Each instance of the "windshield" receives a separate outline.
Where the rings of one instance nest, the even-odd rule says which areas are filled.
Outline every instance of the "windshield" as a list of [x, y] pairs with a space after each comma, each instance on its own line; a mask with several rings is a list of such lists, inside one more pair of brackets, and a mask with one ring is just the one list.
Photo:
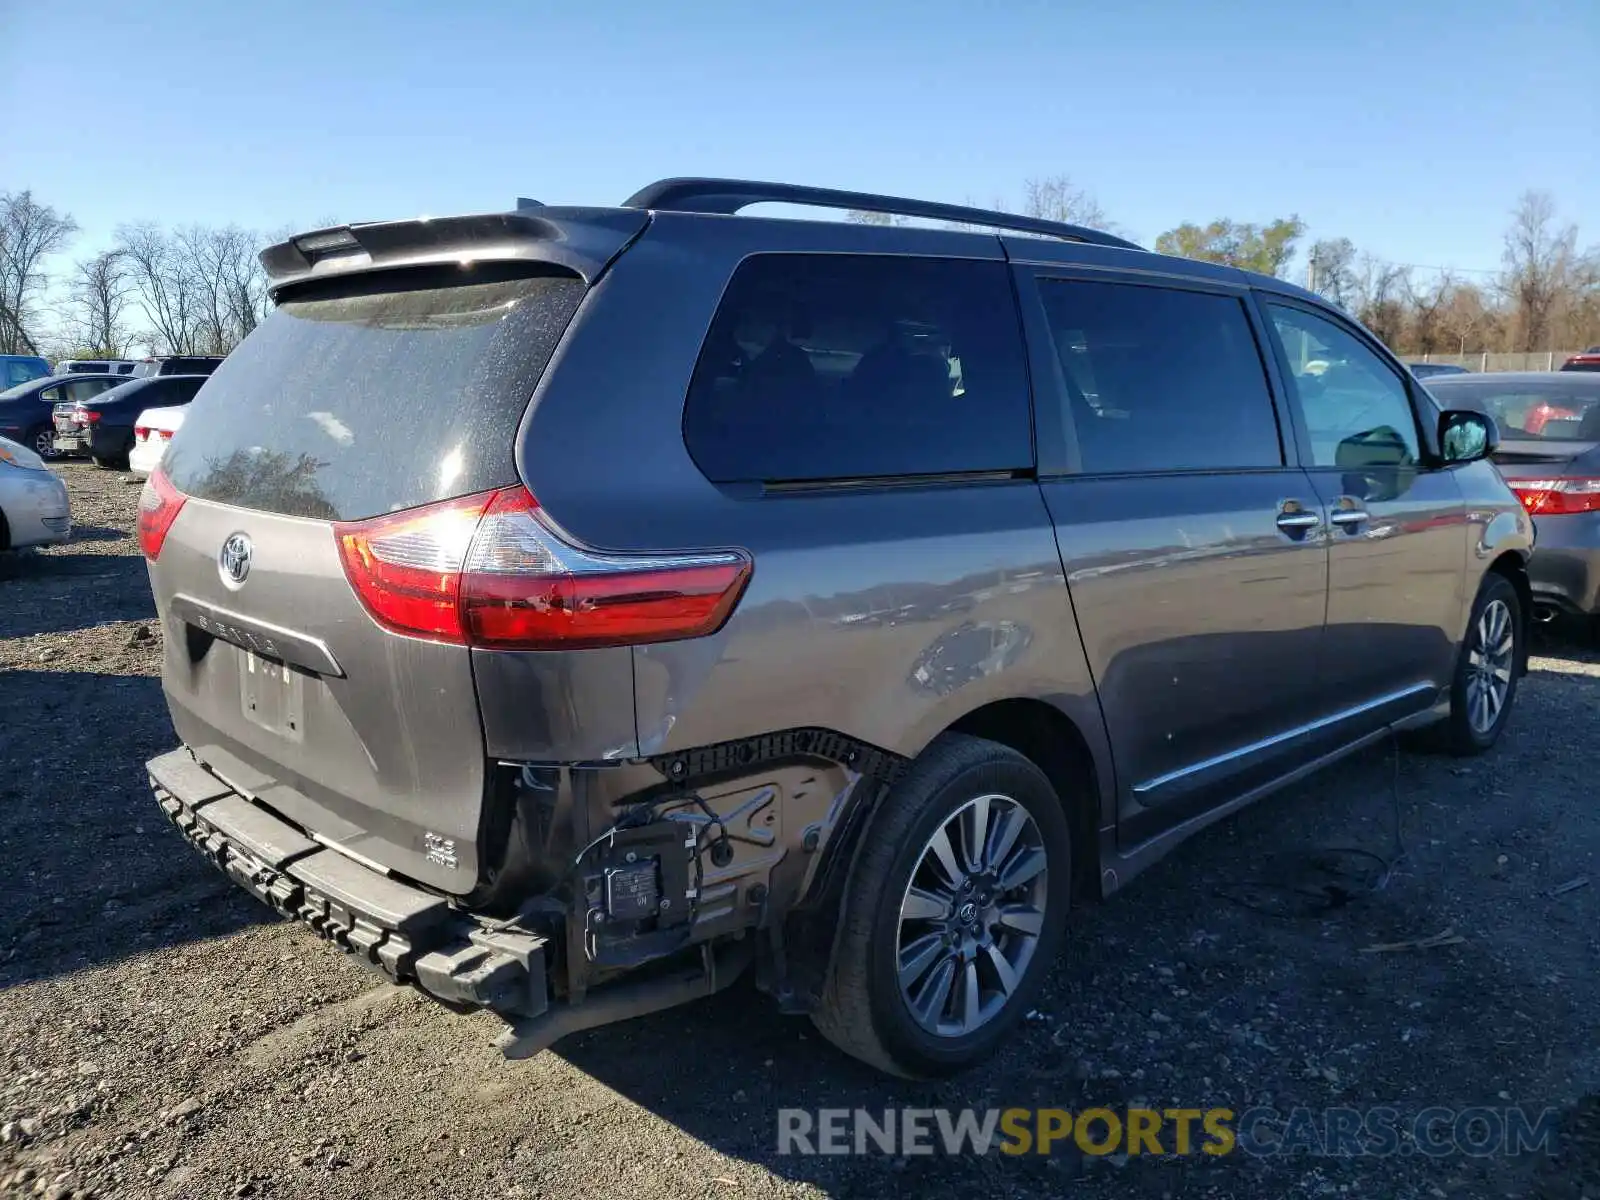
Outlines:
[[1578, 386], [1574, 381], [1561, 379], [1496, 381], [1492, 376], [1468, 379], [1431, 379], [1427, 387], [1445, 408], [1463, 408], [1486, 413], [1495, 419], [1503, 438], [1515, 440], [1600, 441], [1600, 386]]

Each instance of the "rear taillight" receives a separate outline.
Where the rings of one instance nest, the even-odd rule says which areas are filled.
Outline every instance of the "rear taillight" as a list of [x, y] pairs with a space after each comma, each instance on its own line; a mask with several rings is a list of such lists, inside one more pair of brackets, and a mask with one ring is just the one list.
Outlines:
[[1600, 511], [1600, 478], [1582, 477], [1544, 479], [1520, 479], [1509, 482], [1529, 514], [1536, 516], [1562, 515]]
[[461, 574], [479, 520], [494, 494], [486, 493], [359, 522], [335, 523], [334, 530], [348, 580], [370, 613], [382, 626], [397, 632], [449, 642], [464, 642], [460, 605]]
[[74, 416], [75, 420], [80, 424], [92, 424], [100, 422], [102, 415], [99, 411], [80, 409], [75, 411]]
[[151, 431], [149, 427], [139, 426], [135, 425], [135, 435], [137, 439], [142, 442], [148, 440]]
[[158, 558], [169, 530], [185, 503], [186, 497], [174, 487], [158, 468], [148, 477], [140, 498], [137, 525], [139, 542], [143, 553], [152, 562]]
[[160, 439], [164, 441], [170, 440], [173, 436], [175, 431], [163, 429], [156, 431]]
[[741, 551], [624, 555], [594, 551], [573, 545], [548, 521], [531, 493], [516, 487], [361, 522], [336, 524], [335, 531], [348, 579], [376, 621], [397, 633], [490, 648], [528, 650], [613, 646], [684, 639], [712, 634], [723, 625], [741, 598], [754, 564]]

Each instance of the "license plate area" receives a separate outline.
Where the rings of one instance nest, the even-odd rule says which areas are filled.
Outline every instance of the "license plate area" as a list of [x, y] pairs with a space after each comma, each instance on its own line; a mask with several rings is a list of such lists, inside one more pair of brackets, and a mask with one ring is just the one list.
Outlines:
[[304, 673], [281, 662], [240, 649], [241, 660], [239, 669], [241, 706], [244, 717], [253, 724], [289, 740], [298, 742], [304, 739]]

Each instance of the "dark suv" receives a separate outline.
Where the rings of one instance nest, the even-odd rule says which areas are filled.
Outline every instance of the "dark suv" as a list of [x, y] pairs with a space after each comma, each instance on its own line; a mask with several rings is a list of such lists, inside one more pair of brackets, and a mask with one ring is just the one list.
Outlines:
[[[508, 1017], [507, 1054], [528, 1054], [562, 1034], [709, 993], [751, 967], [758, 985], [851, 1053], [897, 1074], [935, 1074], [973, 1063], [1018, 1027], [1062, 941], [1069, 904], [1109, 894], [1208, 821], [1394, 730], [1433, 724], [1456, 752], [1484, 751], [1503, 730], [1523, 668], [1531, 520], [1485, 457], [1497, 443], [1489, 417], [1437, 410], [1405, 366], [1338, 310], [1284, 281], [1155, 254], [1093, 230], [953, 206], [743, 181], [673, 180], [649, 186], [619, 208], [558, 208], [324, 229], [264, 251], [277, 310], [215, 372], [141, 500], [140, 532], [165, 634], [164, 688], [183, 747], [148, 764], [159, 803], [196, 846], [246, 889], [400, 982]], [[759, 219], [734, 214], [759, 201], [890, 212], [990, 231]]]
[[210, 375], [225, 360], [223, 355], [167, 355], [147, 357], [134, 366], [132, 373], [134, 377], [141, 378], [175, 375]]

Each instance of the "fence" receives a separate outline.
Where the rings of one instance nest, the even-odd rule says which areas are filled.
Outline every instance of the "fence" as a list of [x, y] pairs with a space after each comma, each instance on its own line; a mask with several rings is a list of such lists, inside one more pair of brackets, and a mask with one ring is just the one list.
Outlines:
[[1442, 354], [1400, 355], [1408, 361], [1446, 364], [1464, 367], [1470, 370], [1486, 372], [1509, 371], [1552, 371], [1558, 369], [1566, 359], [1581, 350], [1564, 351]]

